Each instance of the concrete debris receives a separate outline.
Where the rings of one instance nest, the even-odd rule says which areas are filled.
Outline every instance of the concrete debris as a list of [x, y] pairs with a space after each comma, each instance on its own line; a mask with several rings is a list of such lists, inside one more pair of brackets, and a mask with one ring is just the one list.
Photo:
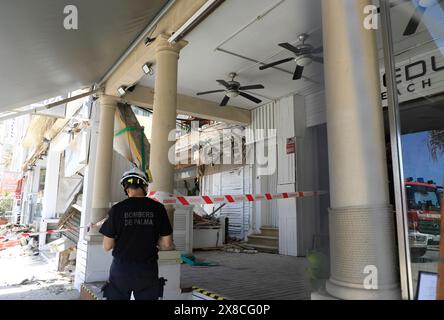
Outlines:
[[226, 252], [235, 253], [239, 253], [254, 254], [258, 253], [258, 250], [257, 250], [253, 247], [241, 244], [230, 243], [225, 245], [224, 250]]
[[219, 219], [213, 216], [209, 215], [204, 216], [200, 216], [195, 213], [193, 213], [193, 223], [194, 227], [199, 227], [216, 226], [220, 226], [220, 222]]
[[27, 278], [20, 282], [19, 285], [26, 285], [36, 282], [35, 277], [34, 279], [34, 275], [31, 279], [27, 279]]
[[38, 243], [37, 236], [30, 236], [32, 237], [23, 236], [23, 233], [35, 233], [35, 227], [30, 225], [12, 224], [8, 224], [0, 227], [0, 251], [4, 250], [12, 247], [19, 246], [23, 249], [22, 255], [38, 255]]

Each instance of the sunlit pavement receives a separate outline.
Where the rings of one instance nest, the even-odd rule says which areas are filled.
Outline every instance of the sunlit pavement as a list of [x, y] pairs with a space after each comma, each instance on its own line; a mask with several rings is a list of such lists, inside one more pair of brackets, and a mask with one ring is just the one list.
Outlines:
[[23, 255], [22, 247], [18, 246], [0, 251], [0, 300], [74, 300], [79, 299], [79, 292], [73, 288], [71, 275], [57, 272], [54, 264], [49, 263], [41, 254], [36, 256]]

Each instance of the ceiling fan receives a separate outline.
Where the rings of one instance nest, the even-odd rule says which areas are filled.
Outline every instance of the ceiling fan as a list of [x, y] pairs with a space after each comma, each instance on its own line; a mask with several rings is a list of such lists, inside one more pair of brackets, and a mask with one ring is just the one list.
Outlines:
[[403, 34], [405, 36], [407, 36], [415, 34], [422, 19], [426, 10], [430, 7], [442, 1], [440, 0], [418, 0], [417, 5], [414, 12], [407, 25]]
[[264, 86], [260, 84], [254, 85], [243, 86], [238, 82], [233, 79], [238, 75], [235, 73], [230, 73], [229, 75], [231, 79], [230, 81], [220, 80], [215, 80], [220, 84], [226, 88], [226, 89], [215, 90], [197, 93], [197, 95], [203, 95], [212, 93], [225, 92], [225, 95], [223, 99], [220, 104], [220, 106], [226, 106], [230, 98], [237, 97], [239, 95], [257, 104], [263, 101], [247, 93], [242, 91], [245, 90], [264, 89]]
[[305, 41], [310, 37], [306, 34], [302, 34], [298, 36], [298, 40], [302, 43], [300, 45], [294, 46], [288, 43], [280, 43], [279, 46], [288, 50], [294, 53], [295, 57], [288, 58], [260, 66], [259, 69], [262, 70], [281, 64], [291, 61], [295, 61], [297, 65], [294, 72], [293, 76], [293, 80], [297, 80], [302, 78], [302, 74], [305, 66], [307, 66], [314, 61], [319, 63], [323, 63], [323, 58], [314, 56], [312, 55], [315, 54], [322, 53], [323, 49], [322, 47], [316, 48], [309, 44], [305, 44]]

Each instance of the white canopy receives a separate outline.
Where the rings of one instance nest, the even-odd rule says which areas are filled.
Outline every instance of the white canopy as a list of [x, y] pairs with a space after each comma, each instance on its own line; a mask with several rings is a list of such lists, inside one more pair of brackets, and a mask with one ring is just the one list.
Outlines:
[[[57, 0], [0, 0], [0, 112], [6, 111], [70, 92], [83, 87], [90, 86], [99, 81], [168, 2], [164, 0], [72, 0], [68, 2]], [[78, 13], [78, 30], [68, 30], [64, 29], [64, 20], [69, 14], [63, 12], [66, 5], [75, 5]]]

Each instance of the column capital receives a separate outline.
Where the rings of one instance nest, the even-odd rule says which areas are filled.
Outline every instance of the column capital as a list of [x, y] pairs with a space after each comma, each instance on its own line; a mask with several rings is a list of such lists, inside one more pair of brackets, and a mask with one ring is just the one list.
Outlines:
[[99, 96], [99, 103], [101, 106], [114, 107], [114, 108], [116, 107], [119, 100], [119, 98], [115, 96], [107, 95], [103, 93], [100, 93]]
[[181, 40], [177, 42], [172, 43], [168, 42], [169, 36], [165, 34], [161, 34], [156, 37], [156, 39], [154, 43], [156, 53], [164, 51], [168, 51], [173, 52], [178, 54], [182, 48], [186, 46], [189, 43], [185, 40]]

